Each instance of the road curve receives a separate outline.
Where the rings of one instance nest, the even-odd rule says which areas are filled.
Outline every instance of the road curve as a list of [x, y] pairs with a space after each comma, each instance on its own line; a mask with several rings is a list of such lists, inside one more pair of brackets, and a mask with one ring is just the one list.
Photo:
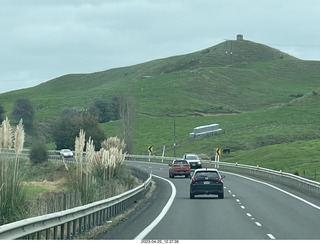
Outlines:
[[[134, 239], [165, 240], [213, 240], [217, 239], [226, 240], [266, 240], [270, 239], [289, 240], [316, 240], [320, 239], [320, 199], [307, 195], [284, 186], [230, 173], [222, 172], [227, 176], [224, 180], [225, 192], [225, 199], [219, 199], [215, 196], [199, 196], [194, 199], [189, 199], [189, 180], [182, 177], [169, 178], [167, 165], [151, 163], [131, 162], [142, 168], [149, 170], [153, 174], [166, 179], [153, 177], [157, 185], [157, 189], [149, 204], [145, 205], [142, 210], [129, 218], [123, 225], [119, 225], [119, 231], [108, 236], [108, 233], [97, 239]], [[168, 181], [172, 182], [176, 190], [174, 200], [166, 213], [156, 225], [149, 228], [147, 232], [143, 232], [160, 214], [172, 195], [172, 188]], [[132, 233], [129, 235], [122, 234], [123, 232]]]

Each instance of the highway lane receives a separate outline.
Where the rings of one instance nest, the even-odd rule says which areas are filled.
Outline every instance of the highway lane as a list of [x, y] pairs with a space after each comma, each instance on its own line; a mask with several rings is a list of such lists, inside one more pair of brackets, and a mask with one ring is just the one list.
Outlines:
[[257, 222], [277, 239], [296, 239], [320, 239], [320, 199], [315, 197], [311, 197], [299, 192], [284, 186], [253, 179], [250, 177], [243, 177], [232, 174], [229, 173], [225, 182], [227, 187], [239, 202], [245, 208], [244, 210], [252, 216], [254, 222]]
[[[143, 238], [148, 239], [222, 239], [295, 239], [320, 239], [320, 203], [319, 198], [307, 196], [302, 193], [292, 190], [286, 187], [253, 179], [249, 177], [242, 177], [231, 173], [223, 172], [227, 176], [224, 180], [225, 192], [225, 199], [219, 199], [215, 196], [200, 196], [195, 199], [189, 199], [189, 180], [182, 177], [177, 177], [171, 180], [174, 184], [176, 188], [176, 197], [169, 211], [156, 227], [147, 235]], [[168, 167], [166, 168], [152, 164], [147, 164], [148, 169], [154, 172], [153, 173], [168, 179]]]
[[174, 184], [177, 190], [175, 200], [167, 214], [162, 220], [144, 239], [176, 239], [180, 240], [184, 239], [188, 240], [197, 239], [195, 240], [232, 239], [268, 239], [268, 232], [262, 228], [258, 228], [253, 221], [249, 218], [236, 200], [231, 194], [226, 192], [224, 199], [218, 199], [217, 196], [199, 196], [194, 199], [189, 199], [189, 180], [181, 177], [177, 177], [171, 180]]
[[[136, 237], [155, 240], [212, 240], [216, 239], [227, 240], [256, 240], [281, 239], [286, 240], [297, 239], [316, 240], [320, 239], [320, 198], [309, 196], [284, 186], [266, 182], [225, 172], [226, 177], [224, 181], [225, 191], [225, 199], [219, 199], [215, 196], [199, 196], [194, 199], [189, 199], [189, 179], [182, 177], [169, 178], [167, 165], [161, 164], [138, 162], [129, 162], [143, 168], [149, 170], [155, 175], [163, 178], [153, 177], [162, 189], [165, 185], [165, 191], [158, 189], [159, 191], [153, 200], [153, 205], [136, 215], [135, 220], [129, 219], [124, 228], [132, 234], [123, 236], [123, 231], [114, 234], [112, 239], [132, 239]], [[172, 189], [167, 181], [172, 181], [176, 192], [172, 205], [158, 224], [146, 232], [142, 232], [160, 212], [164, 208], [166, 199], [169, 200]], [[99, 239], [110, 239], [103, 237]]]

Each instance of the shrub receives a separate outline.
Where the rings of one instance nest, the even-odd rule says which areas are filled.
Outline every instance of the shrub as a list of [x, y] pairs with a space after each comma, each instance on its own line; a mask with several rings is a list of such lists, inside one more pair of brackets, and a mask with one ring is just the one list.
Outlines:
[[44, 162], [46, 162], [48, 159], [48, 152], [45, 146], [46, 145], [41, 144], [37, 144], [33, 146], [30, 152], [29, 158], [30, 156], [30, 161], [34, 164], [38, 164]]

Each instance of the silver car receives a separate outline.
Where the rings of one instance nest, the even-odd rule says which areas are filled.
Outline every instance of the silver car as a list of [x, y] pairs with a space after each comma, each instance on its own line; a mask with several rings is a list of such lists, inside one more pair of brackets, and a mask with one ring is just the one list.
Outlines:
[[73, 152], [69, 149], [61, 149], [60, 152], [60, 156], [64, 158], [72, 158], [73, 156]]
[[199, 157], [195, 154], [184, 154], [183, 159], [187, 161], [189, 164], [191, 169], [193, 169], [202, 168], [201, 161]]

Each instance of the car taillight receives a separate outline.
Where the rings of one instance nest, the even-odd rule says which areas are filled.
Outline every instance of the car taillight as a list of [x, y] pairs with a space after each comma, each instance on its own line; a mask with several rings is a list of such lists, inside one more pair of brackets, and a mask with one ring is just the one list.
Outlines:
[[198, 178], [194, 177], [192, 179], [193, 183], [194, 182], [198, 180]]
[[216, 178], [216, 180], [221, 181], [221, 179], [223, 178], [220, 177]]

